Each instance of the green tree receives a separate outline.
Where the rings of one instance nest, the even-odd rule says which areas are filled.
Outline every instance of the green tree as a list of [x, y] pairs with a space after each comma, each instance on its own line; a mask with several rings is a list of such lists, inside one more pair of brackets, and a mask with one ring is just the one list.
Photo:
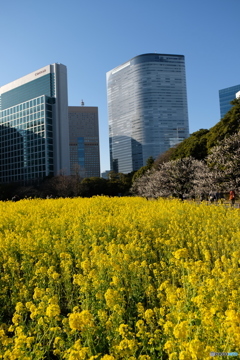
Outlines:
[[170, 148], [166, 151], [158, 156], [154, 163], [154, 168], [157, 169], [158, 169], [158, 167], [162, 164], [171, 160], [172, 158], [172, 156], [175, 150], [175, 147], [172, 147]]
[[211, 148], [221, 143], [223, 139], [230, 136], [234, 134], [240, 130], [240, 99], [236, 99], [231, 102], [233, 106], [223, 118], [214, 126], [208, 130], [206, 129], [202, 129], [192, 134], [175, 148], [170, 157], [172, 161], [173, 160], [177, 159], [191, 156], [195, 158], [200, 160], [205, 158], [210, 152]]
[[196, 132], [192, 133], [190, 137], [186, 139], [177, 146], [174, 150], [171, 155], [171, 160], [174, 160], [182, 158], [190, 157], [190, 156], [194, 158], [199, 160], [204, 159], [207, 155], [208, 151], [207, 150], [207, 138], [209, 131], [210, 130], [205, 129], [201, 129]]
[[129, 191], [132, 185], [132, 179], [134, 172], [128, 173], [129, 174], [117, 173], [113, 171], [109, 172], [108, 189], [107, 195], [114, 196], [125, 196], [130, 194]]
[[81, 196], [86, 197], [90, 197], [98, 195], [106, 195], [107, 191], [107, 184], [108, 180], [98, 177], [92, 177], [88, 178], [84, 178], [81, 183]]
[[240, 130], [240, 99], [236, 99], [231, 102], [232, 106], [233, 105], [232, 107], [227, 113], [215, 126], [211, 128], [207, 137], [207, 145], [208, 153], [212, 147], [218, 144], [226, 137], [228, 137], [236, 133]]
[[154, 159], [151, 155], [147, 160], [146, 163], [146, 165], [142, 167], [134, 173], [132, 180], [133, 182], [138, 178], [142, 176], [149, 170], [153, 167], [154, 163]]

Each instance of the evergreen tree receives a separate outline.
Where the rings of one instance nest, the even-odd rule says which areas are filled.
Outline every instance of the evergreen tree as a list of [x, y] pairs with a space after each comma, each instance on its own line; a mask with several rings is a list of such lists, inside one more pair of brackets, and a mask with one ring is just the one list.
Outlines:
[[221, 143], [222, 140], [226, 137], [228, 137], [234, 134], [240, 130], [240, 99], [236, 99], [231, 102], [233, 106], [223, 118], [214, 126], [208, 130], [206, 129], [202, 129], [190, 135], [190, 137], [186, 139], [177, 146], [172, 152], [170, 158], [172, 160], [191, 156], [197, 159], [204, 159], [210, 152], [211, 148]]
[[149, 170], [153, 167], [154, 163], [154, 159], [152, 156], [148, 158], [146, 162], [146, 165], [142, 167], [134, 173], [132, 180], [133, 182], [138, 178], [142, 176]]
[[205, 129], [201, 129], [198, 131], [193, 133], [190, 137], [186, 139], [177, 146], [173, 152], [171, 156], [171, 160], [174, 160], [182, 158], [190, 157], [190, 156], [194, 158], [199, 160], [204, 159], [207, 155], [207, 136], [209, 132], [209, 130]]

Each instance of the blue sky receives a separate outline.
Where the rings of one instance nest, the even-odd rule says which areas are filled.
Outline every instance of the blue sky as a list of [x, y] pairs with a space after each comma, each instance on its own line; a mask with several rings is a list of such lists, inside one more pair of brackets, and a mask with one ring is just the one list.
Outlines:
[[240, 0], [203, 0], [198, 2], [191, 0], [125, 0], [119, 1], [111, 0], [70, 0], [66, 1], [52, 0], [36, 2], [32, 0], [9, 0], [1, 2], [0, 26], [1, 40], [0, 65], [0, 86], [10, 82], [44, 66], [56, 62], [66, 65], [68, 70], [68, 93], [70, 106], [78, 106], [83, 98], [86, 106], [98, 106], [99, 114], [101, 171], [109, 169], [109, 153], [106, 84], [106, 72], [135, 56], [146, 53], [180, 54], [185, 56], [188, 103], [190, 133], [200, 129], [213, 127], [220, 119], [219, 97], [218, 90], [240, 84], [239, 69], [240, 48], [239, 43], [239, 26]]

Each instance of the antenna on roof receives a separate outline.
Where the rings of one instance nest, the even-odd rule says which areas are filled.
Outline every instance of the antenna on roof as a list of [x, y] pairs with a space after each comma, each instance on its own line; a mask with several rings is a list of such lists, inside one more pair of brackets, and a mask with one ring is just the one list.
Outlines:
[[84, 106], [84, 102], [85, 101], [81, 100], [81, 106]]

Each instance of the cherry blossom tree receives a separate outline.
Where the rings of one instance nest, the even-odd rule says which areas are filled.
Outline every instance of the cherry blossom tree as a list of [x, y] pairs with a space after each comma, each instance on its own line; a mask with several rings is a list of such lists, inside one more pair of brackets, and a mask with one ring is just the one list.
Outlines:
[[191, 157], [170, 161], [160, 164], [157, 169], [153, 169], [147, 172], [141, 177], [134, 182], [131, 190], [135, 194], [147, 197], [163, 197], [172, 196], [182, 198], [185, 194], [197, 196], [204, 194], [205, 198], [212, 192], [227, 192], [232, 189], [240, 193], [240, 132], [230, 136], [230, 137], [223, 139], [220, 144], [212, 148], [209, 155], [203, 160], [197, 160]]
[[236, 192], [240, 190], [240, 132], [239, 132], [231, 136], [222, 140], [221, 144], [218, 145], [212, 148], [210, 153], [207, 158], [207, 163], [210, 170], [214, 179], [216, 186], [220, 189], [224, 191], [228, 191], [233, 188]]
[[185, 158], [167, 162], [160, 165], [158, 169], [147, 172], [145, 175], [135, 181], [132, 188], [132, 192], [138, 195], [148, 197], [162, 197], [171, 196], [178, 197], [182, 199], [185, 194], [193, 195], [196, 184], [194, 181], [195, 179], [195, 174], [198, 168], [202, 166], [202, 161], [197, 160], [191, 157], [187, 157], [189, 158]]

